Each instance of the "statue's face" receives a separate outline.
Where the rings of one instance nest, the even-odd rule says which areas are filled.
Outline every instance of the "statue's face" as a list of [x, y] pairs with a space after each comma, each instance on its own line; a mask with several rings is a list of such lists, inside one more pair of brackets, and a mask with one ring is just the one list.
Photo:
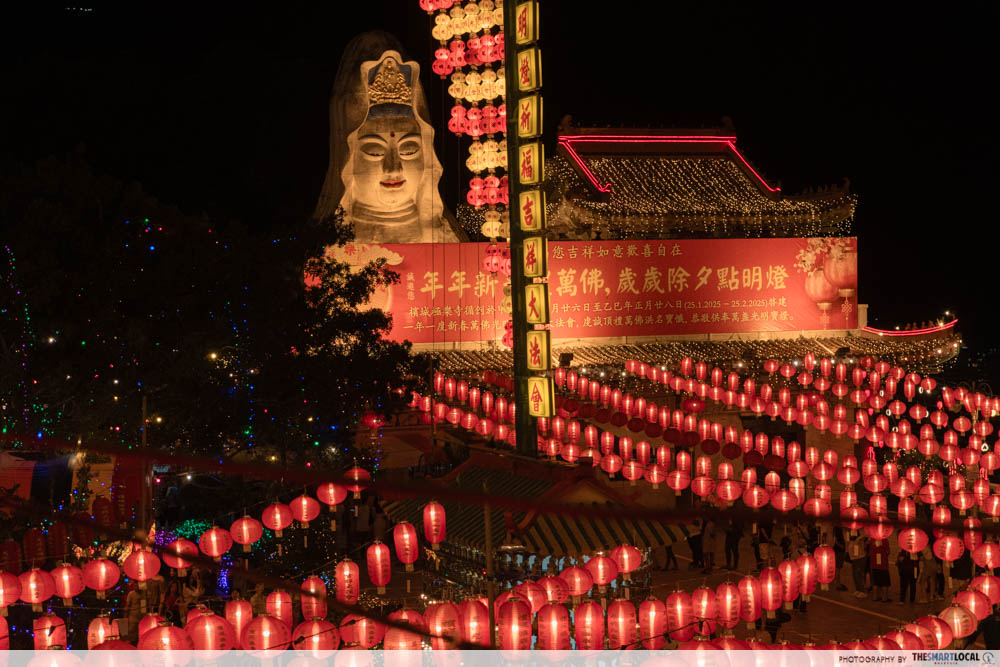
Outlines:
[[416, 120], [412, 118], [387, 116], [367, 120], [358, 131], [358, 150], [353, 160], [354, 184], [356, 201], [375, 210], [396, 210], [415, 201], [424, 168], [422, 137]]

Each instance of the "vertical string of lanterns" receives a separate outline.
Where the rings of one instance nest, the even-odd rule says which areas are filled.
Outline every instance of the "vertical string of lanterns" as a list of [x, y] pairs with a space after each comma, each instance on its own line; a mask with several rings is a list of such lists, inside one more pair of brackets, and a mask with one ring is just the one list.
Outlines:
[[[420, 0], [420, 7], [435, 17], [431, 35], [439, 42], [431, 69], [444, 80], [451, 79], [446, 91], [453, 100], [447, 128], [457, 136], [471, 138], [464, 166], [472, 173], [466, 195], [467, 204], [484, 213], [481, 232], [490, 242], [483, 259], [482, 270], [488, 274], [501, 273], [509, 279], [512, 271], [510, 246], [502, 240], [510, 236], [509, 221], [503, 211], [509, 201], [507, 168], [508, 162], [504, 54], [503, 8], [491, 0], [460, 2], [453, 0]], [[513, 323], [508, 321], [501, 343], [507, 347], [513, 347]], [[511, 313], [510, 286], [505, 284], [504, 311]]]

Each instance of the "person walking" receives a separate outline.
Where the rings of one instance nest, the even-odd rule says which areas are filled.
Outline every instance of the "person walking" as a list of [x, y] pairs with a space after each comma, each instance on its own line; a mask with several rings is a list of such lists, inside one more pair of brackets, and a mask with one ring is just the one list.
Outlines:
[[908, 593], [910, 603], [914, 603], [916, 594], [917, 584], [916, 574], [919, 561], [919, 555], [900, 550], [896, 560], [897, 572], [898, 570], [900, 592], [899, 597], [899, 604], [905, 604]]

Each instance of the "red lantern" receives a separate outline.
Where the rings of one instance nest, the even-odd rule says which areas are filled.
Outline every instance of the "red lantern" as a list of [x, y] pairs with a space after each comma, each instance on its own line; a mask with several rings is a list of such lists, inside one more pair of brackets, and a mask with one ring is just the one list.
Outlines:
[[799, 597], [801, 590], [800, 570], [796, 562], [785, 560], [780, 563], [777, 569], [781, 579], [781, 595], [787, 609], [790, 608], [790, 603]]
[[[182, 577], [186, 576], [186, 569], [192, 566], [193, 562], [191, 558], [197, 556], [199, 552], [198, 546], [194, 543], [183, 538], [179, 538], [172, 541], [163, 552], [163, 560], [169, 567], [177, 570], [178, 576]], [[88, 587], [93, 587], [88, 584]]]
[[782, 586], [782, 578], [780, 572], [774, 568], [765, 568], [761, 573], [759, 577], [761, 593], [761, 602], [763, 609], [767, 611], [769, 617], [773, 617], [773, 612], [780, 608], [783, 601]]
[[355, 466], [347, 471], [344, 476], [348, 483], [346, 485], [347, 489], [353, 493], [355, 499], [359, 499], [361, 491], [366, 488], [371, 479], [370, 473], [362, 468]]
[[[422, 650], [422, 638], [420, 634], [403, 628], [389, 627], [384, 638], [383, 647], [387, 650]], [[402, 609], [392, 613], [388, 616], [388, 620], [406, 624], [420, 632], [427, 632], [426, 624], [422, 615], [415, 611]]]
[[165, 619], [157, 614], [147, 614], [141, 618], [138, 625], [138, 637], [140, 639], [148, 632], [157, 628], [161, 624], [165, 622]]
[[545, 591], [547, 602], [554, 602], [563, 603], [568, 599], [569, 593], [569, 587], [566, 580], [558, 576], [550, 576], [539, 579], [538, 583]]
[[27, 603], [31, 604], [34, 611], [41, 611], [41, 603], [51, 598], [55, 591], [55, 584], [53, 578], [48, 572], [35, 568], [19, 575], [20, 591], [20, 599]]
[[320, 512], [320, 507], [319, 502], [309, 496], [304, 494], [290, 501], [289, 507], [293, 518], [301, 523], [302, 528], [307, 529], [310, 522], [316, 518]]
[[986, 595], [992, 606], [1000, 602], [1000, 578], [990, 574], [983, 574], [974, 578], [969, 584], [969, 588], [979, 591]]
[[221, 556], [231, 548], [233, 543], [233, 537], [231, 533], [217, 526], [214, 526], [202, 534], [198, 542], [199, 549], [206, 555], [212, 558], [217, 562], [221, 561]]
[[938, 617], [947, 623], [952, 633], [954, 638], [963, 638], [969, 636], [976, 630], [978, 623], [976, 616], [970, 610], [958, 605], [952, 605], [938, 614]]
[[610, 556], [617, 566], [618, 570], [626, 581], [630, 579], [630, 574], [641, 565], [642, 559], [641, 552], [636, 547], [629, 545], [621, 545], [611, 550]]
[[925, 648], [924, 644], [919, 637], [915, 634], [906, 630], [899, 630], [886, 633], [885, 638], [899, 647], [899, 650], [919, 650]]
[[902, 550], [912, 554], [918, 553], [924, 549], [928, 542], [928, 536], [923, 530], [912, 527], [901, 530], [898, 536], [899, 545]]
[[721, 583], [716, 589], [715, 594], [715, 600], [717, 611], [717, 620], [724, 628], [731, 629], [735, 627], [739, 622], [740, 618], [740, 595], [738, 587], [729, 581]]
[[[531, 610], [527, 603], [516, 596], [510, 596], [499, 608], [497, 615], [498, 630], [500, 647], [504, 650], [527, 650], [531, 648], [532, 631]], [[579, 610], [576, 611], [579, 619]]]
[[548, 601], [547, 594], [542, 586], [532, 581], [526, 581], [514, 587], [513, 594], [528, 602], [532, 615], [536, 614]]
[[489, 614], [487, 606], [481, 601], [474, 599], [469, 599], [459, 604], [459, 615], [461, 619], [461, 638], [464, 643], [473, 644], [486, 648], [490, 647], [489, 626]]
[[[428, 630], [432, 637], [431, 642], [433, 649], [438, 650], [454, 649], [461, 637], [462, 629], [459, 607], [453, 603], [449, 602], [430, 604], [424, 614]], [[530, 629], [530, 607], [525, 603], [518, 600], [527, 610], [529, 620], [528, 625]]]
[[713, 634], [717, 628], [717, 624], [718, 609], [715, 591], [704, 587], [695, 590], [691, 595], [692, 612], [697, 625], [696, 630], [697, 634], [707, 636]]
[[[1000, 565], [1000, 546], [996, 543], [990, 542], [980, 544], [973, 550], [972, 557], [976, 565], [985, 569], [992, 570]], [[981, 534], [977, 533], [981, 538]]]
[[643, 648], [651, 650], [660, 650], [666, 645], [665, 631], [666, 633], [667, 613], [666, 605], [658, 599], [651, 598], [640, 603], [638, 615], [639, 635], [643, 638], [642, 643]]
[[266, 527], [274, 532], [276, 537], [282, 537], [282, 531], [290, 525], [292, 521], [292, 514], [290, 509], [287, 505], [280, 503], [275, 503], [265, 508], [262, 514], [262, 522]]
[[340, 644], [340, 634], [336, 627], [330, 622], [315, 618], [303, 622], [296, 626], [292, 635], [292, 647], [314, 658], [325, 659], [330, 657]]
[[936, 634], [930, 630], [927, 626], [916, 623], [905, 624], [903, 628], [904, 631], [911, 633], [918, 637], [924, 650], [938, 650], [938, 638]]
[[616, 649], [623, 647], [632, 647], [638, 640], [636, 628], [637, 618], [635, 606], [627, 600], [614, 600], [607, 608], [607, 632], [609, 648]]
[[120, 576], [120, 572], [117, 565], [106, 559], [101, 558], [89, 562], [83, 567], [84, 575], [84, 582], [88, 588], [96, 591], [98, 599], [105, 599], [105, 591], [113, 587], [118, 583]]
[[405, 565], [405, 569], [408, 573], [413, 571], [413, 565], [419, 557], [419, 548], [416, 531], [412, 524], [404, 521], [395, 526], [393, 532], [394, 544], [397, 558]]
[[108, 640], [120, 638], [120, 632], [117, 620], [102, 615], [96, 618], [89, 624], [87, 634], [87, 646], [88, 650], [93, 650], [95, 646], [103, 643]]
[[83, 592], [85, 588], [83, 572], [80, 568], [73, 566], [63, 565], [52, 570], [51, 575], [53, 579], [55, 595], [63, 599], [63, 604], [69, 607], [72, 603], [72, 598]]
[[52, 613], [48, 613], [34, 620], [32, 625], [34, 641], [34, 647], [35, 651], [57, 648], [67, 648], [67, 635], [65, 622], [58, 616]]
[[569, 594], [575, 598], [585, 595], [593, 586], [593, 578], [588, 570], [580, 567], [572, 566], [563, 570], [559, 575], [567, 584], [569, 590]]
[[426, 540], [431, 544], [433, 550], [437, 550], [440, 543], [444, 540], [446, 533], [446, 519], [444, 507], [435, 501], [432, 501], [425, 506], [423, 511], [424, 531]]
[[818, 564], [814, 556], [807, 553], [799, 556], [796, 560], [796, 565], [798, 569], [800, 590], [801, 594], [807, 599], [815, 591], [818, 581]]
[[194, 644], [190, 636], [182, 629], [164, 622], [140, 636], [138, 650], [151, 650], [184, 651], [194, 649]]
[[225, 651], [236, 648], [236, 636], [234, 627], [226, 619], [206, 610], [193, 620], [187, 623], [184, 629], [191, 639], [195, 650], [204, 651]]
[[541, 650], [570, 650], [569, 615], [564, 605], [553, 603], [547, 603], [538, 612], [537, 624], [538, 632], [538, 643], [537, 648]]
[[291, 631], [288, 625], [282, 621], [266, 614], [262, 614], [248, 623], [244, 629], [240, 639], [243, 650], [254, 651], [279, 651], [286, 650], [291, 642]]
[[6, 616], [8, 606], [16, 602], [20, 596], [21, 589], [19, 577], [9, 572], [0, 571], [0, 616]]
[[326, 600], [327, 590], [325, 582], [320, 578], [316, 576], [310, 576], [302, 583], [301, 588], [302, 592], [301, 599], [301, 603], [302, 615], [304, 619], [322, 618], [326, 617], [328, 610]]
[[682, 591], [675, 591], [668, 596], [665, 601], [667, 612], [667, 630], [672, 638], [676, 641], [681, 642], [690, 640], [694, 635], [695, 629], [692, 623], [694, 619], [691, 596]]
[[244, 630], [253, 618], [252, 607], [249, 601], [245, 600], [231, 600], [226, 603], [224, 612], [226, 620], [230, 623], [234, 630], [234, 640], [237, 642], [235, 648], [242, 648], [241, 639]]
[[943, 649], [949, 645], [953, 639], [954, 635], [951, 627], [947, 622], [936, 616], [928, 616], [919, 618], [915, 622], [916, 624], [922, 626], [932, 633], [937, 641], [936, 649]]
[[266, 599], [266, 610], [267, 614], [283, 622], [291, 630], [293, 623], [294, 613], [292, 600], [290, 594], [282, 590], [277, 590], [270, 593]]
[[233, 522], [230, 531], [233, 541], [241, 545], [244, 553], [250, 553], [252, 545], [262, 538], [263, 534], [263, 527], [261, 523], [252, 517], [245, 516]]
[[367, 567], [370, 579], [377, 588], [378, 594], [385, 594], [385, 588], [389, 582], [391, 577], [391, 564], [389, 548], [384, 544], [376, 540], [376, 542], [368, 547], [367, 554]]
[[352, 605], [357, 602], [359, 594], [359, 569], [357, 565], [349, 559], [344, 559], [338, 563], [335, 569], [336, 599], [343, 604]]
[[618, 567], [614, 560], [604, 555], [596, 555], [588, 560], [585, 564], [585, 568], [590, 573], [594, 583], [599, 587], [599, 591], [603, 592], [606, 585], [615, 580], [618, 574]]
[[741, 619], [749, 624], [753, 624], [760, 618], [762, 609], [762, 591], [760, 582], [756, 577], [748, 576], [742, 579], [738, 584], [740, 595], [740, 615]]
[[590, 601], [580, 605], [574, 610], [575, 630], [575, 635], [577, 650], [587, 651], [604, 649], [604, 636], [605, 622], [603, 608], [596, 602]]
[[988, 596], [977, 590], [970, 588], [966, 590], [958, 592], [953, 599], [953, 603], [964, 608], [973, 613], [977, 621], [981, 621], [991, 614], [992, 610], [992, 604]]
[[958, 559], [965, 550], [964, 544], [959, 537], [952, 535], [943, 535], [936, 539], [933, 546], [933, 551], [936, 556], [942, 560], [948, 562], [952, 562]]

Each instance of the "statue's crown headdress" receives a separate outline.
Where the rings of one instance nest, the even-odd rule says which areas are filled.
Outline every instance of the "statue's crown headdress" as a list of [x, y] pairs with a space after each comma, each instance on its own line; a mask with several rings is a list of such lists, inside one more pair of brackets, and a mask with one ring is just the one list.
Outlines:
[[390, 103], [412, 105], [412, 87], [407, 83], [407, 79], [397, 64], [394, 58], [388, 56], [379, 67], [374, 79], [368, 87], [369, 105]]

